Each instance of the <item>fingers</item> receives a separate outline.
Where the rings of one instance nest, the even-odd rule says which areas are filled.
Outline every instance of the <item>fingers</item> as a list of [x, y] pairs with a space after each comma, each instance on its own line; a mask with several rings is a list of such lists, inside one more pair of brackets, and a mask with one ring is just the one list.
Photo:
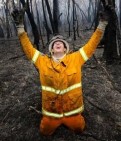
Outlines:
[[17, 26], [24, 23], [23, 22], [23, 21], [25, 10], [21, 10], [15, 9], [11, 14], [13, 18], [15, 23]]
[[105, 9], [110, 10], [114, 10], [114, 7], [111, 5], [107, 5], [106, 4]]
[[99, 12], [99, 17], [100, 21], [108, 21], [109, 20], [109, 16], [106, 12], [102, 11]]
[[115, 8], [111, 5], [106, 5], [105, 8], [105, 12], [108, 12], [106, 13], [111, 14], [110, 12], [116, 11], [115, 10]]

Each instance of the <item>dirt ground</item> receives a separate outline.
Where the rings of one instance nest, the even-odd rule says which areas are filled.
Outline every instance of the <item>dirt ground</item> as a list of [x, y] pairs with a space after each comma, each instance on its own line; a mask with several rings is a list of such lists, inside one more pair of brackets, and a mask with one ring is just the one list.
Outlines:
[[13, 41], [4, 40], [6, 41], [0, 41], [0, 140], [3, 141], [120, 141], [121, 139], [121, 77], [121, 64], [115, 64], [107, 66], [105, 65], [105, 61], [101, 58], [103, 49], [97, 49], [97, 50], [95, 55], [99, 62], [98, 64], [93, 57], [84, 65], [83, 70], [83, 90], [85, 110], [83, 114], [86, 120], [86, 127], [84, 132], [80, 135], [73, 133], [64, 126], [59, 127], [53, 135], [49, 137], [42, 136], [39, 131], [39, 125], [42, 115], [35, 110], [41, 111], [41, 89], [39, 80], [39, 76], [36, 70], [31, 63], [27, 59], [22, 51], [18, 40], [10, 39]]

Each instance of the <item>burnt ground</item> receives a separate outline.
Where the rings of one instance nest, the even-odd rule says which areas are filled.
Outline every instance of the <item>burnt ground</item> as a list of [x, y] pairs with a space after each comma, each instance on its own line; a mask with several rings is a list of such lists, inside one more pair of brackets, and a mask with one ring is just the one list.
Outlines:
[[86, 127], [84, 132], [80, 135], [73, 133], [63, 126], [59, 127], [53, 135], [49, 137], [42, 136], [39, 132], [39, 125], [42, 115], [35, 110], [41, 111], [41, 92], [38, 74], [36, 70], [30, 62], [26, 58], [21, 49], [20, 45], [18, 41], [14, 39], [13, 41], [8, 41], [8, 40], [0, 42], [0, 140], [3, 141], [120, 141], [121, 139], [121, 86], [121, 64], [115, 64], [107, 66], [105, 64], [101, 57], [102, 55], [102, 49], [97, 49], [96, 53], [96, 57], [101, 63], [97, 64], [94, 58], [90, 60], [84, 65], [83, 72], [83, 92], [84, 98], [85, 110], [83, 114], [86, 120]]

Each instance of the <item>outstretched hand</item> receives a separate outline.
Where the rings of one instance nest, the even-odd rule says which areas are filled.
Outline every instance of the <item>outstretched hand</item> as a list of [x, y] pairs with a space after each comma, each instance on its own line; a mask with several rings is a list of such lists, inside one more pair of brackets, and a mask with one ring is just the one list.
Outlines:
[[100, 11], [99, 14], [100, 21], [109, 21], [110, 17], [111, 17], [111, 13], [112, 13], [114, 9], [113, 6], [109, 5], [107, 5], [106, 7], [105, 5], [105, 10], [104, 11]]
[[11, 14], [13, 18], [16, 25], [16, 26], [23, 25], [24, 18], [24, 14], [25, 12], [26, 11], [22, 10], [15, 9]]

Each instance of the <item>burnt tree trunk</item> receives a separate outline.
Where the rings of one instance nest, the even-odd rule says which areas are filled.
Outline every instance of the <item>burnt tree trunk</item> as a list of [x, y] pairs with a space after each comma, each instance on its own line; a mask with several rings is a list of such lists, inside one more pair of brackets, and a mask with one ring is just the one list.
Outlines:
[[91, 0], [89, 1], [88, 12], [88, 21], [90, 24], [91, 20], [91, 5], [92, 1]]
[[69, 18], [70, 20], [70, 0], [68, 0], [68, 12], [67, 16], [68, 28], [68, 32], [70, 38], [71, 32], [71, 26]]
[[49, 42], [50, 34], [52, 33], [51, 30], [48, 25], [46, 16], [45, 12], [46, 13], [45, 9], [44, 0], [42, 0], [42, 5], [43, 11], [44, 21], [44, 25], [46, 30], [47, 36], [47, 42]]
[[75, 16], [76, 28], [77, 35], [79, 38], [79, 25], [77, 13], [77, 7], [75, 5]]
[[4, 38], [5, 37], [4, 34], [3, 30], [0, 24], [0, 38]]
[[10, 28], [9, 23], [9, 13], [8, 6], [8, 2], [7, 0], [5, 9], [6, 21], [6, 28], [7, 34], [7, 38], [10, 38], [10, 30], [9, 26]]
[[120, 18], [119, 16], [120, 24], [120, 29], [121, 27], [121, 1], [119, 1], [119, 7], [120, 11], [118, 12], [120, 12], [119, 14]]
[[50, 21], [53, 33], [54, 35], [56, 33], [54, 24], [52, 15], [50, 7], [48, 0], [45, 0], [45, 1], [47, 8]]
[[30, 0], [30, 9], [32, 16], [34, 16], [33, 11], [32, 4], [32, 0]]
[[119, 10], [120, 8], [119, 13], [120, 11], [119, 16], [120, 16], [119, 19], [119, 27], [118, 25], [119, 29], [119, 34], [120, 32], [119, 37], [119, 45], [120, 57], [120, 61], [121, 59], [121, 1], [119, 1]]
[[95, 28], [93, 29], [96, 29], [98, 25], [99, 19], [99, 11], [102, 11], [103, 6], [102, 8], [101, 5], [101, 1], [97, 1], [99, 2], [95, 1], [95, 9], [94, 14], [95, 12], [94, 17], [94, 26]]
[[73, 1], [73, 39], [76, 40], [76, 29], [75, 16], [75, 0], [71, 0]]
[[13, 9], [15, 9], [16, 8], [15, 1], [16, 0], [13, 0], [12, 3]]
[[59, 5], [58, 0], [53, 0], [53, 21], [55, 29], [55, 34], [58, 34], [59, 33], [58, 24], [59, 10]]
[[108, 26], [107, 24], [106, 30], [105, 32], [103, 42], [104, 40], [104, 46], [105, 46], [103, 55], [106, 60], [107, 65], [108, 64], [110, 64], [114, 63], [115, 60], [119, 57], [118, 53], [117, 40], [117, 20], [118, 22], [115, 10], [115, 4], [115, 0], [114, 1], [110, 0], [105, 0], [107, 1], [102, 0], [102, 2], [105, 9], [106, 4], [107, 5], [112, 5], [113, 8], [114, 6], [114, 10], [112, 12], [111, 10]]
[[44, 41], [43, 41], [41, 29], [40, 24], [39, 13], [37, 5], [37, 1], [35, 0], [36, 11], [37, 15], [37, 20], [39, 31], [40, 36], [43, 48], [46, 47], [44, 45]]

